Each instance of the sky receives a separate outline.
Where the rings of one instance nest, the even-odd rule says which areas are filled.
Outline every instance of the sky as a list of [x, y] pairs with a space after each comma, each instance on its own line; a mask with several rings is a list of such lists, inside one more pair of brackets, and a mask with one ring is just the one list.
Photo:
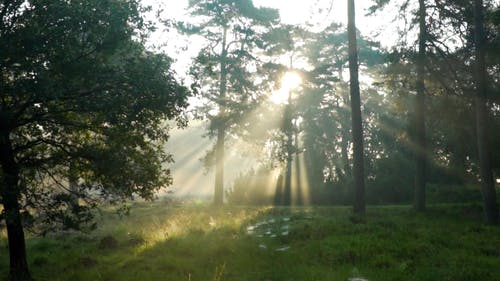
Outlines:
[[[282, 21], [289, 24], [305, 24], [306, 22], [313, 23], [319, 29], [324, 28], [334, 21], [347, 24], [347, 0], [253, 0], [255, 6], [261, 6], [274, 8], [279, 10]], [[371, 0], [356, 0], [356, 16], [357, 28], [361, 31], [363, 35], [372, 37], [378, 35], [378, 39], [382, 41], [383, 46], [389, 46], [395, 42], [396, 31], [394, 27], [391, 23], [392, 14], [390, 11], [383, 15], [366, 17], [366, 9], [374, 2]], [[174, 67], [180, 76], [183, 76], [185, 71], [188, 67], [192, 58], [197, 54], [198, 50], [197, 46], [202, 44], [192, 37], [188, 41], [163, 30], [158, 30], [151, 38], [151, 44], [156, 45], [165, 44], [164, 51], [176, 60]], [[154, 9], [163, 8], [162, 17], [179, 20], [189, 21], [186, 11], [188, 4], [188, 0], [142, 0], [144, 4], [151, 5]], [[154, 18], [153, 13], [150, 17]]]
[[[347, 19], [347, 0], [253, 0], [255, 6], [260, 6], [274, 8], [279, 10], [283, 22], [291, 24], [297, 24], [304, 23], [309, 20], [316, 22], [321, 21], [325, 23], [329, 23], [333, 20], [346, 23]], [[173, 18], [182, 19], [185, 15], [185, 9], [188, 4], [188, 0], [143, 0], [143, 3], [156, 7], [165, 6], [165, 14]], [[363, 16], [367, 8], [372, 4], [373, 0], [356, 0], [356, 9], [358, 28], [365, 32], [371, 32], [380, 27], [379, 21], [372, 17], [367, 18]], [[317, 13], [321, 8], [321, 15], [315, 18], [311, 16]]]

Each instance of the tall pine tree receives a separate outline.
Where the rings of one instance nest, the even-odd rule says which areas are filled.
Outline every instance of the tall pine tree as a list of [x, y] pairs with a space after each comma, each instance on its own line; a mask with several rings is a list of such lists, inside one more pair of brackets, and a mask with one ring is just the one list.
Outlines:
[[363, 133], [361, 111], [361, 106], [359, 82], [358, 71], [358, 58], [356, 34], [355, 15], [355, 0], [348, 0], [348, 31], [349, 53], [350, 92], [351, 104], [351, 108], [353, 151], [353, 169], [354, 195], [354, 213], [363, 216], [365, 213], [365, 196], [364, 163], [363, 138]]
[[215, 176], [214, 205], [223, 205], [224, 183], [224, 158], [227, 136], [233, 133], [247, 112], [256, 104], [259, 97], [255, 93], [257, 86], [253, 78], [258, 68], [259, 62], [255, 59], [254, 50], [265, 47], [261, 35], [274, 23], [278, 22], [279, 16], [277, 11], [272, 9], [255, 7], [251, 0], [190, 0], [189, 5], [189, 13], [195, 20], [191, 23], [178, 23], [179, 30], [185, 34], [202, 36], [206, 42], [193, 63], [191, 70], [191, 74], [203, 105], [198, 108], [204, 117], [210, 120], [209, 136], [216, 138], [215, 146], [207, 155], [210, 164], [215, 164]]

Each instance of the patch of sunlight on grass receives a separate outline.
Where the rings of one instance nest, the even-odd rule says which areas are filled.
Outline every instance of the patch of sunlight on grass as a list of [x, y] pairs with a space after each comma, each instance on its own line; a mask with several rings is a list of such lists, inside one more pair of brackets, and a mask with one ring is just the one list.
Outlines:
[[159, 243], [178, 238], [187, 236], [194, 233], [208, 233], [224, 229], [231, 229], [235, 231], [239, 231], [245, 222], [251, 219], [260, 212], [264, 211], [266, 208], [225, 208], [219, 209], [208, 206], [198, 206], [177, 208], [173, 207], [164, 206], [160, 203], [140, 203], [143, 204], [150, 204], [150, 207], [145, 208], [141, 206], [133, 208], [130, 216], [125, 219], [110, 225], [105, 225], [101, 227], [99, 231], [103, 233], [119, 233], [131, 239], [136, 237], [145, 241], [135, 249], [135, 254], [138, 254], [154, 247]]

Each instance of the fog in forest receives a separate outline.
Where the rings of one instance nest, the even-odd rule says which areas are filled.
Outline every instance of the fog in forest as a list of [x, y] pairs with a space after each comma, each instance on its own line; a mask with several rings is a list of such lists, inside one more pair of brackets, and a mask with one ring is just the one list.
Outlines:
[[497, 280], [500, 275], [499, 207], [500, 181], [500, 0], [366, 0], [178, 0], [15, 0], [0, 2], [0, 250], [0, 279], [12, 281], [55, 280], [330, 280], [357, 281], [380, 280]]

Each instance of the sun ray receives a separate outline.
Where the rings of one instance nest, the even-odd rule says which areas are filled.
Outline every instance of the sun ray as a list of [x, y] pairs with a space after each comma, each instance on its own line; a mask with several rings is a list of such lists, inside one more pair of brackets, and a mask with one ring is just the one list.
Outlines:
[[310, 190], [307, 179], [308, 175], [307, 174], [307, 170], [305, 166], [304, 155], [302, 152], [294, 157], [294, 163], [292, 171], [293, 180], [292, 185], [292, 192], [293, 192], [292, 196], [294, 205], [298, 205], [299, 206], [303, 205], [307, 206], [311, 203], [310, 196]]
[[300, 75], [295, 72], [291, 71], [288, 71], [282, 76], [281, 81], [281, 86], [279, 90], [273, 92], [269, 98], [273, 103], [278, 104], [283, 104], [287, 103], [289, 98], [290, 92], [291, 91], [296, 88], [302, 83], [302, 79]]

